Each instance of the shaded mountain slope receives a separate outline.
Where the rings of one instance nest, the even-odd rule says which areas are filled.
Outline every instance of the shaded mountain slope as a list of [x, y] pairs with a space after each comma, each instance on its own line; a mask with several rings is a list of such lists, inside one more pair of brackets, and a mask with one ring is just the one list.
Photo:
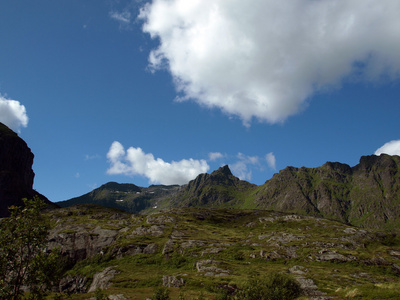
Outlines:
[[180, 188], [176, 185], [164, 186], [166, 185], [152, 185], [146, 188], [127, 183], [121, 184], [114, 182], [109, 182], [88, 193], [78, 197], [56, 203], [62, 207], [67, 207], [76, 204], [87, 203], [92, 204], [96, 204], [108, 207], [117, 208], [133, 213], [138, 213], [150, 208], [156, 207], [160, 200], [175, 194]]

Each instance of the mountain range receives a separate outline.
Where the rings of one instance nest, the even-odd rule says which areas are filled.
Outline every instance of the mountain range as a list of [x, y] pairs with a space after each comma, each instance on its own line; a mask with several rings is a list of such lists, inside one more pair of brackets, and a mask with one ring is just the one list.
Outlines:
[[184, 186], [172, 185], [154, 185], [147, 187], [139, 187], [133, 184], [121, 184], [110, 182], [82, 196], [56, 203], [62, 207], [83, 203], [93, 203], [110, 207], [119, 208], [132, 213], [149, 213], [168, 208], [192, 207], [254, 209], [273, 210], [325, 218], [342, 222], [346, 224], [367, 228], [394, 231], [398, 231], [400, 227], [400, 157], [383, 154], [379, 156], [374, 155], [361, 157], [359, 164], [353, 167], [337, 162], [328, 162], [318, 168], [302, 168], [289, 167], [285, 168], [261, 185], [257, 186], [234, 176], [227, 165], [220, 168], [210, 174], [201, 174]]
[[84, 195], [58, 203], [60, 209], [32, 188], [34, 176], [32, 168], [33, 154], [24, 141], [0, 122], [0, 217], [6, 216], [7, 206], [22, 205], [21, 198], [39, 196], [51, 206], [44, 213], [51, 227], [48, 236], [47, 251], [58, 251], [61, 255], [58, 266], [62, 276], [54, 284], [51, 296], [58, 299], [156, 299], [161, 286], [175, 299], [235, 299], [256, 278], [261, 286], [274, 274], [286, 274], [300, 285], [302, 296], [298, 299], [400, 299], [400, 255], [400, 183], [399, 176], [400, 157], [387, 155], [361, 157], [359, 164], [353, 167], [337, 162], [328, 162], [317, 168], [285, 168], [261, 185], [256, 185], [235, 177], [226, 165], [209, 174], [201, 174], [185, 185], [154, 185], [143, 187], [128, 183], [109, 182]]

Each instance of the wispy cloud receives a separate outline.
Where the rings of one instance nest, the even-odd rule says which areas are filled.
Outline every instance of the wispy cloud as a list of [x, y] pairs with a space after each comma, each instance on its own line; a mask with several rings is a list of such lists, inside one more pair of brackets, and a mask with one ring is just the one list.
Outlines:
[[400, 140], [393, 140], [391, 141], [386, 143], [381, 147], [375, 151], [375, 155], [379, 155], [383, 153], [391, 155], [400, 155]]
[[[294, 2], [270, 0], [227, 1], [217, 0], [189, 1], [185, 0], [160, 0], [147, 3], [141, 10], [138, 18], [144, 22], [143, 31], [158, 39], [161, 44], [149, 54], [149, 65], [154, 70], [167, 68], [172, 75], [176, 88], [180, 95], [177, 99], [181, 101], [192, 99], [203, 105], [219, 108], [230, 115], [240, 116], [246, 126], [254, 119], [272, 123], [280, 122], [304, 108], [307, 100], [316, 93], [332, 87], [339, 87], [345, 79], [372, 81], [398, 78], [400, 74], [400, 41], [398, 37], [400, 25], [400, 0], [377, 1], [373, 0], [336, 1], [324, 0], [319, 1], [299, 0]], [[124, 21], [128, 17], [114, 15]]]
[[218, 152], [212, 152], [207, 156], [209, 156], [209, 160], [211, 161], [215, 161], [224, 157], [224, 155], [222, 153]]
[[259, 158], [258, 156], [248, 156], [242, 153], [238, 153], [237, 156], [237, 161], [234, 163], [230, 165], [233, 174], [243, 180], [251, 180], [252, 178], [252, 167], [256, 166], [260, 167], [260, 163]]
[[209, 166], [205, 160], [183, 159], [179, 161], [166, 162], [160, 158], [155, 159], [152, 153], [146, 153], [140, 148], [129, 147], [126, 151], [120, 142], [116, 141], [115, 140], [112, 144], [108, 152], [107, 157], [111, 165], [107, 172], [109, 174], [140, 175], [148, 178], [150, 183], [173, 184], [185, 184], [187, 183], [201, 173], [205, 173], [209, 170]]
[[85, 160], [90, 160], [99, 159], [102, 157], [98, 154], [91, 155], [87, 154], [85, 156]]
[[274, 154], [272, 153], [274, 152], [269, 152], [271, 153], [266, 154], [265, 158], [269, 167], [273, 170], [276, 170], [276, 159]]
[[110, 12], [110, 17], [115, 20], [125, 25], [129, 24], [131, 21], [131, 17], [132, 19], [131, 13], [128, 11], [119, 12], [113, 11], [114, 12]]
[[19, 132], [21, 127], [27, 127], [28, 121], [29, 120], [27, 115], [25, 106], [20, 103], [19, 101], [15, 100], [7, 99], [0, 94], [0, 122], [6, 125], [14, 131]]

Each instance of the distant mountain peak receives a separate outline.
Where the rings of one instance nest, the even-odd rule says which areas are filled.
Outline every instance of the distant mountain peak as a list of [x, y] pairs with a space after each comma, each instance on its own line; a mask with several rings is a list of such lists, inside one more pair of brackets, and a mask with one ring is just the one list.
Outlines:
[[229, 176], [233, 176], [233, 175], [228, 165], [225, 165], [216, 170], [211, 173], [211, 176], [220, 175], [220, 174], [222, 175]]

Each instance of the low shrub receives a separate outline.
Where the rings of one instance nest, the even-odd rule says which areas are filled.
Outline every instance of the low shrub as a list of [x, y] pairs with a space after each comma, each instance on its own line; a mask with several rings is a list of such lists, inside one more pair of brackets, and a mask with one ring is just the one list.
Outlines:
[[264, 279], [253, 278], [245, 285], [243, 289], [238, 292], [234, 298], [234, 299], [253, 300], [289, 300], [297, 298], [301, 295], [301, 288], [297, 281], [291, 277], [287, 275], [279, 273], [274, 273]]

